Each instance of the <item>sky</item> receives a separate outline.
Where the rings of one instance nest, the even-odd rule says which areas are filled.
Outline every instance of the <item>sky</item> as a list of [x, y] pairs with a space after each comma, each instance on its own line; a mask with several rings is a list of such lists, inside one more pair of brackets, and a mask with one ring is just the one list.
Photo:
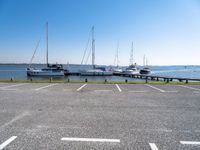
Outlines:
[[[33, 61], [33, 63], [46, 63], [46, 39], [45, 24], [48, 20], [49, 28], [49, 63], [61, 63], [80, 64], [82, 60], [92, 26], [96, 29], [94, 33], [95, 41], [95, 63], [99, 65], [114, 65], [115, 56], [118, 43], [119, 43], [119, 65], [129, 65], [131, 46], [133, 41], [133, 54], [134, 62], [142, 66], [143, 62], [143, 56], [146, 55], [149, 65], [200, 65], [200, 0], [0, 0], [0, 63], [29, 63], [37, 43], [40, 39], [40, 43]], [[91, 45], [89, 43], [87, 54], [89, 53]], [[87, 63], [91, 64], [91, 55]]]

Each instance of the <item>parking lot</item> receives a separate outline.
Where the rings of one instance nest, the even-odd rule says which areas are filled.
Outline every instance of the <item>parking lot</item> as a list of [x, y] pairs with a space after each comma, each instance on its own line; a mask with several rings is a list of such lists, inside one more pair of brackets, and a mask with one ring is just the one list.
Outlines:
[[131, 149], [140, 150], [200, 150], [200, 85], [176, 85], [126, 84], [111, 84], [63, 83], [0, 83], [0, 149], [22, 150], [33, 149], [63, 150], [66, 149], [98, 149], [105, 150], [114, 149], [127, 150]]

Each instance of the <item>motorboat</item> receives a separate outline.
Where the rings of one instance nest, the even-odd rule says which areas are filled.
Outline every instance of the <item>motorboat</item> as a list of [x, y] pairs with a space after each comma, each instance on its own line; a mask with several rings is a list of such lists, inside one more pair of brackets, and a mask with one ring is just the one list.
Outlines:
[[131, 65], [122, 72], [122, 74], [133, 75], [141, 73], [139, 72], [141, 71], [137, 68], [136, 63], [134, 66], [133, 64]]
[[144, 69], [140, 69], [140, 74], [150, 74], [151, 71], [150, 68], [146, 67], [142, 68]]
[[133, 58], [133, 41], [131, 47], [130, 59], [130, 63], [129, 67], [128, 67], [121, 73], [127, 75], [132, 75], [139, 74], [139, 68], [138, 70], [137, 65], [138, 64], [134, 63]]
[[148, 61], [146, 57], [145, 56], [144, 54], [143, 61], [143, 67], [144, 68], [140, 69], [140, 74], [145, 74], [143, 75], [147, 74], [150, 74], [151, 71], [149, 67], [148, 66]]

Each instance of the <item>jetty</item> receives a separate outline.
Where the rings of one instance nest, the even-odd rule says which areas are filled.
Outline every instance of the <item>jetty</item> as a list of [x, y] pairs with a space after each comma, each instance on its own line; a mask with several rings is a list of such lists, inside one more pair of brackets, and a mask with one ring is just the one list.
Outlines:
[[187, 78], [173, 77], [162, 76], [150, 75], [135, 74], [133, 75], [120, 73], [116, 73], [112, 75], [119, 76], [128, 77], [133, 78], [146, 80], [147, 83], [149, 81], [147, 80], [154, 81], [163, 81], [167, 83], [174, 81], [176, 81], [188, 83], [190, 81], [194, 81], [192, 82], [196, 81], [200, 81], [200, 79], [191, 78]]

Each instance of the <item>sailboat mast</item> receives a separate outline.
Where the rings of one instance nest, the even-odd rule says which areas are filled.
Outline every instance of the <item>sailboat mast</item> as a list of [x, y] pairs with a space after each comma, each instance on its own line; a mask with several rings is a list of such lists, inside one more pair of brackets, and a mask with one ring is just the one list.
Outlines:
[[148, 58], [146, 58], [146, 66], [148, 66]]
[[93, 70], [95, 67], [95, 45], [94, 32], [94, 25], [92, 28], [92, 62]]
[[48, 61], [48, 22], [46, 22], [46, 58], [47, 68], [49, 66]]
[[145, 60], [146, 62], [145, 54], [143, 57], [143, 66], [147, 66], [146, 65], [145, 63], [146, 63]]
[[133, 65], [133, 43], [132, 41], [131, 47], [130, 60], [130, 65]]
[[119, 42], [118, 40], [117, 47], [117, 51], [116, 55], [117, 67], [118, 69], [118, 62], [119, 64], [118, 55], [119, 46]]

